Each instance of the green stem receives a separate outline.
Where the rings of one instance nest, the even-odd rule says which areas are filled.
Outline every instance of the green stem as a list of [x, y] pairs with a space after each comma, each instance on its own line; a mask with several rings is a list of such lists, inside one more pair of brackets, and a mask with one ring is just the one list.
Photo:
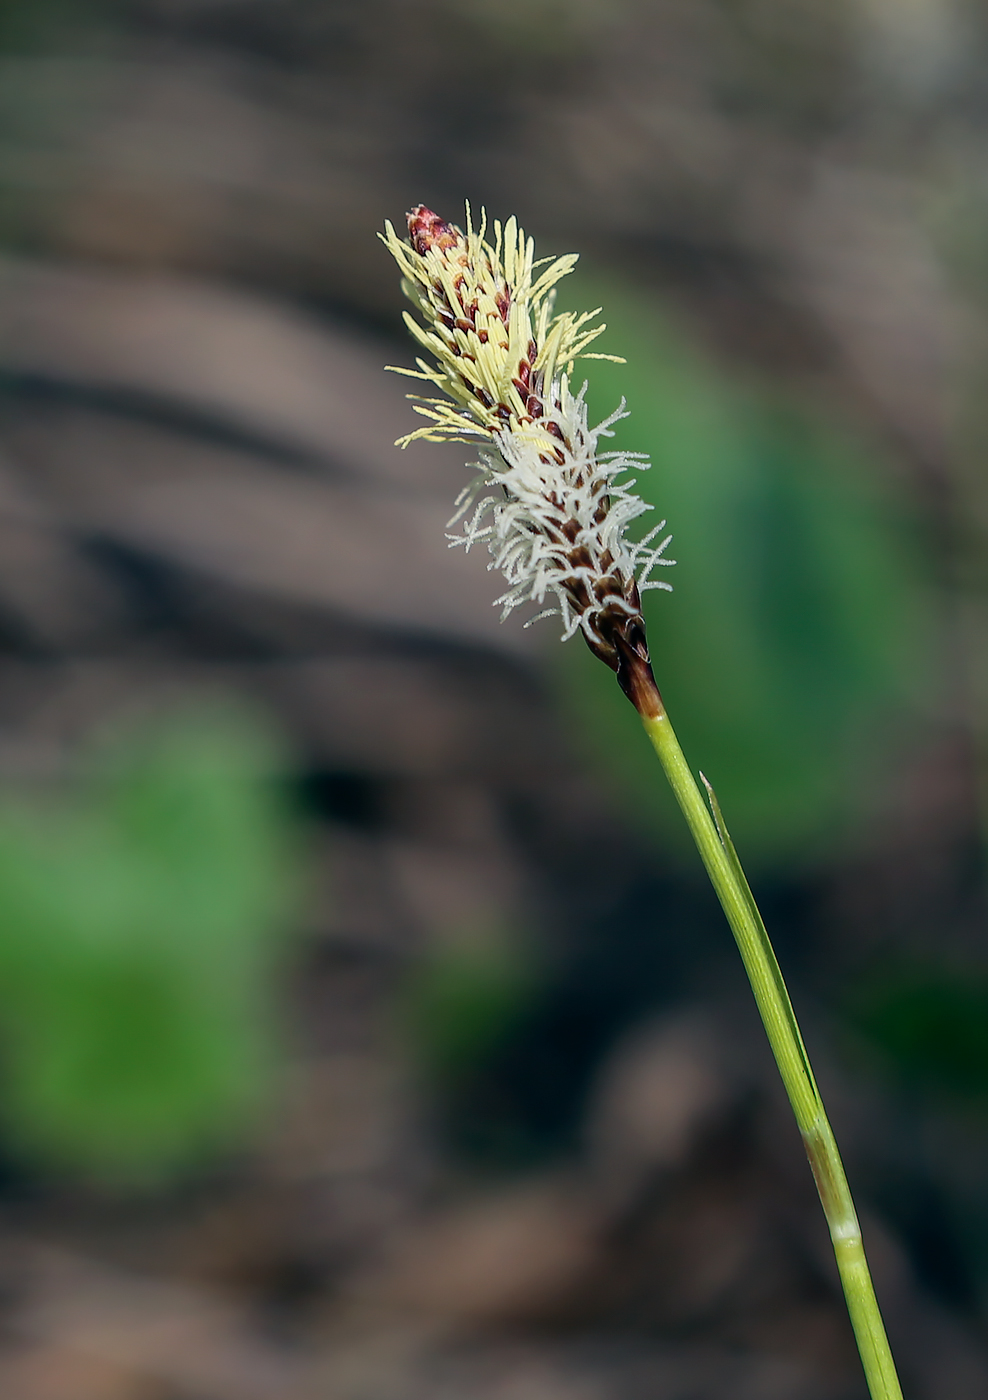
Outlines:
[[734, 933], [767, 1035], [805, 1145], [831, 1235], [843, 1288], [872, 1400], [901, 1400], [902, 1394], [867, 1263], [857, 1216], [835, 1139], [816, 1084], [792, 1005], [774, 951], [709, 785], [710, 809], [695, 780], [663, 707], [659, 713], [641, 718], [688, 824], [711, 881]]

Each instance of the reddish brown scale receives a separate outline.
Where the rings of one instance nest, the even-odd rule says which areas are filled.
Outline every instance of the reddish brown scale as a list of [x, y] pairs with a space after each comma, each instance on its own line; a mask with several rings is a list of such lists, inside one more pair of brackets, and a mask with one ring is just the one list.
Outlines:
[[463, 240], [459, 230], [445, 221], [424, 205], [416, 205], [407, 215], [408, 230], [412, 245], [416, 252], [423, 255], [434, 247], [444, 251], [457, 247]]
[[536, 395], [532, 394], [527, 398], [525, 406], [527, 412], [533, 419], [542, 418], [544, 410], [542, 402]]
[[480, 386], [475, 389], [475, 395], [485, 407], [489, 409], [493, 407], [494, 403], [493, 397], [487, 390]]
[[535, 340], [531, 339], [528, 346], [527, 355], [528, 361], [534, 364], [537, 355], [538, 348]]
[[507, 324], [510, 308], [510, 293], [506, 288], [505, 291], [497, 294], [495, 297], [495, 303], [502, 320]]
[[437, 317], [442, 324], [448, 329], [452, 330], [455, 325], [455, 319], [449, 311], [442, 310], [437, 311]]
[[550, 418], [545, 424], [545, 430], [560, 440], [565, 443], [565, 436], [559, 424]]
[[526, 359], [519, 362], [517, 374], [516, 384], [520, 381], [525, 387], [527, 393], [529, 385], [531, 372], [531, 365]]
[[472, 332], [474, 328], [473, 322], [463, 317], [458, 317], [455, 321], [455, 325], [456, 329], [466, 332]]
[[481, 329], [477, 331], [478, 338], [482, 344], [488, 343], [489, 337], [489, 332], [485, 329]]

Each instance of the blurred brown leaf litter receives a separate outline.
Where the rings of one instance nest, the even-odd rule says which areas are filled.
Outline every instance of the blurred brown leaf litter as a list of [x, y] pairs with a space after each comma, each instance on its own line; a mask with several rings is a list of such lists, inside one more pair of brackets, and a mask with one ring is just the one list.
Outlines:
[[[397, 0], [9, 0], [0, 14], [0, 1097], [0, 1380], [17, 1400], [419, 1400], [645, 1400], [847, 1400], [864, 1394], [818, 1209], [725, 933], [665, 820], [641, 795], [634, 740], [551, 627], [498, 626], [495, 580], [443, 540], [463, 470], [455, 449], [391, 446], [413, 418], [385, 363], [411, 360], [399, 334], [400, 295], [373, 232], [420, 199], [456, 219], [464, 201], [522, 219], [543, 253], [579, 250], [628, 370], [591, 376], [598, 417], [629, 394], [628, 444], [655, 457], [645, 489], [677, 534], [676, 593], [654, 612], [661, 684], [759, 861], [759, 892], [806, 1024], [864, 1215], [877, 1284], [910, 1396], [974, 1398], [988, 1386], [984, 991], [984, 348], [988, 323], [983, 78], [988, 18], [973, 0], [603, 0], [402, 4]], [[256, 749], [202, 740], [207, 713]]]

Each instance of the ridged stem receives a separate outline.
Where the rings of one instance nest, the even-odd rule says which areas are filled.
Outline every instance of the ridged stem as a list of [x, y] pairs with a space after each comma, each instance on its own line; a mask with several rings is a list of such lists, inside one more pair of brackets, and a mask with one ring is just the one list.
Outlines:
[[902, 1394], [865, 1255], [859, 1224], [838, 1148], [820, 1096], [783, 977], [766, 930], [709, 785], [709, 807], [689, 767], [663, 706], [657, 714], [642, 713], [642, 721], [672, 788], [735, 937], [778, 1068], [801, 1133], [828, 1224], [846, 1301], [872, 1400], [902, 1400]]

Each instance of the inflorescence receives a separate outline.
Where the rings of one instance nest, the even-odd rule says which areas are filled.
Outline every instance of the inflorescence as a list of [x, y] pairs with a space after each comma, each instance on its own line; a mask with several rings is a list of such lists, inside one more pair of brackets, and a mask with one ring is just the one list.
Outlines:
[[633, 683], [629, 671], [649, 666], [640, 596], [646, 589], [671, 587], [650, 577], [654, 568], [674, 562], [663, 557], [672, 536], [653, 542], [666, 526], [664, 520], [636, 544], [625, 539], [629, 524], [652, 508], [633, 493], [634, 479], [617, 479], [630, 469], [648, 469], [645, 454], [598, 451], [598, 443], [625, 414], [624, 402], [600, 426], [589, 428], [584, 388], [574, 394], [569, 384], [576, 358], [618, 359], [588, 352], [588, 347], [606, 327], [593, 323], [599, 312], [553, 314], [554, 287], [575, 266], [577, 255], [534, 261], [534, 244], [512, 220], [493, 223], [494, 243], [486, 240], [486, 218], [475, 231], [467, 206], [466, 234], [421, 205], [408, 214], [409, 243], [400, 240], [390, 222], [382, 238], [401, 268], [403, 289], [426, 324], [405, 313], [405, 323], [436, 364], [417, 358], [418, 370], [391, 368], [435, 386], [443, 397], [410, 396], [428, 423], [398, 441], [402, 447], [415, 440], [482, 440], [475, 480], [461, 493], [451, 525], [463, 522], [451, 545], [485, 542], [509, 586], [499, 600], [505, 613], [553, 594], [559, 606], [544, 608], [531, 619], [561, 614], [565, 639], [581, 628], [590, 649], [616, 671], [625, 690]]

